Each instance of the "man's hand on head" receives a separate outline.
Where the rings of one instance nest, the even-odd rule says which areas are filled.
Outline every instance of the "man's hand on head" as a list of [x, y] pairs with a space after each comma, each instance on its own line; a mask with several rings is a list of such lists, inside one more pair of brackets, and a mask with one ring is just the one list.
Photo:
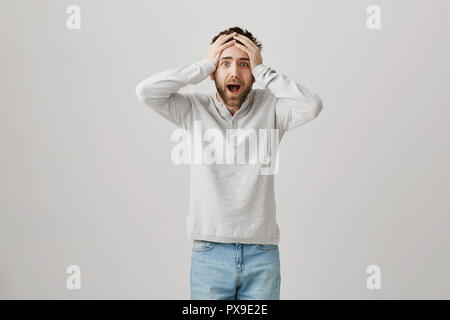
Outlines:
[[233, 36], [233, 38], [240, 41], [240, 42], [244, 44], [244, 45], [237, 43], [235, 43], [235, 47], [236, 46], [243, 51], [246, 52], [249, 57], [250, 61], [250, 65], [252, 70], [257, 66], [261, 64], [262, 64], [262, 56], [259, 47], [251, 40], [245, 36], [244, 36], [240, 34], [237, 34]]
[[234, 33], [228, 34], [224, 34], [217, 38], [216, 41], [209, 46], [206, 54], [204, 58], [209, 60], [210, 61], [217, 67], [220, 55], [227, 48], [232, 46], [236, 43], [236, 39], [229, 42], [225, 43], [227, 41], [235, 35], [238, 33], [234, 32]]

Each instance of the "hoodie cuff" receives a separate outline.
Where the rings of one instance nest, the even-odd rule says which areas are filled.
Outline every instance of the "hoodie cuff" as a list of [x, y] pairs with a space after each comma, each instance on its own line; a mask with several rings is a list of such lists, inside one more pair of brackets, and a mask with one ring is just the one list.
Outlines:
[[257, 65], [257, 66], [253, 68], [252, 72], [255, 78], [255, 79], [259, 78], [259, 77], [261, 74], [266, 68], [267, 67], [263, 64], [261, 64]]
[[208, 71], [210, 72], [207, 74], [213, 73], [215, 71], [216, 67], [211, 61], [207, 59], [204, 59], [200, 61], [200, 63], [206, 66]]

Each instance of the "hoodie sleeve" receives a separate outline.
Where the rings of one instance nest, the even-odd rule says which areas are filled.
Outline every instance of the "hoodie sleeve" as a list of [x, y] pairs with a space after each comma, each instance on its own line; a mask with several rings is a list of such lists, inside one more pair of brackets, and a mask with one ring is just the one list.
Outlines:
[[186, 116], [191, 110], [191, 101], [188, 95], [177, 91], [188, 84], [196, 84], [202, 81], [211, 73], [216, 69], [215, 65], [206, 58], [200, 61], [156, 74], [140, 82], [136, 88], [136, 92], [138, 99], [162, 116], [174, 124], [179, 127], [184, 127], [184, 123]]
[[297, 83], [271, 68], [261, 64], [252, 69], [255, 80], [260, 82], [264, 88], [268, 88], [276, 98], [275, 110], [277, 121], [277, 125], [284, 131], [292, 130], [316, 118], [323, 109], [323, 105], [319, 95], [305, 86]]

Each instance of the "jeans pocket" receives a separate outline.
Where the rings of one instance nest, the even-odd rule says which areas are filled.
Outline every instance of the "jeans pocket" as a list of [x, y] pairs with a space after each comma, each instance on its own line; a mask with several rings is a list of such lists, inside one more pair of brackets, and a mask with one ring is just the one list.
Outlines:
[[203, 240], [194, 240], [193, 242], [192, 251], [195, 252], [204, 252], [208, 251], [212, 249], [216, 246], [217, 243], [215, 242]]
[[256, 244], [256, 248], [261, 249], [259, 250], [269, 251], [278, 250], [278, 245], [268, 244]]

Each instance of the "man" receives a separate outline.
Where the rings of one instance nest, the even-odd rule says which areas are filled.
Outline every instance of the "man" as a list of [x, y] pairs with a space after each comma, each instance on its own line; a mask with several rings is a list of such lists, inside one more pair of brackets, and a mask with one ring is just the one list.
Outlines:
[[[279, 229], [275, 217], [276, 209], [274, 193], [274, 174], [262, 174], [262, 163], [240, 164], [218, 161], [219, 156], [214, 163], [191, 164], [191, 183], [190, 206], [187, 219], [188, 235], [193, 241], [191, 264], [191, 299], [279, 299], [280, 293]], [[225, 144], [230, 144], [229, 130], [241, 129], [250, 130], [276, 130], [280, 140], [286, 131], [299, 127], [318, 116], [322, 109], [322, 102], [318, 95], [306, 87], [295, 82], [262, 63], [261, 45], [251, 33], [238, 27], [232, 27], [215, 36], [201, 61], [154, 75], [138, 84], [136, 92], [140, 100], [172, 123], [190, 133], [195, 132], [195, 125], [200, 123], [202, 128], [213, 129], [220, 133], [216, 138], [225, 137]], [[179, 89], [189, 84], [197, 84], [208, 76], [215, 82], [217, 91], [214, 96], [198, 93], [178, 93]], [[214, 148], [216, 155], [221, 153], [224, 141], [216, 140]], [[262, 89], [251, 88], [256, 80], [262, 85]], [[235, 157], [234, 146], [226, 151], [231, 151], [231, 158]], [[238, 136], [238, 147], [246, 146]], [[267, 146], [266, 139], [259, 146]], [[245, 155], [252, 155], [246, 150]]]

